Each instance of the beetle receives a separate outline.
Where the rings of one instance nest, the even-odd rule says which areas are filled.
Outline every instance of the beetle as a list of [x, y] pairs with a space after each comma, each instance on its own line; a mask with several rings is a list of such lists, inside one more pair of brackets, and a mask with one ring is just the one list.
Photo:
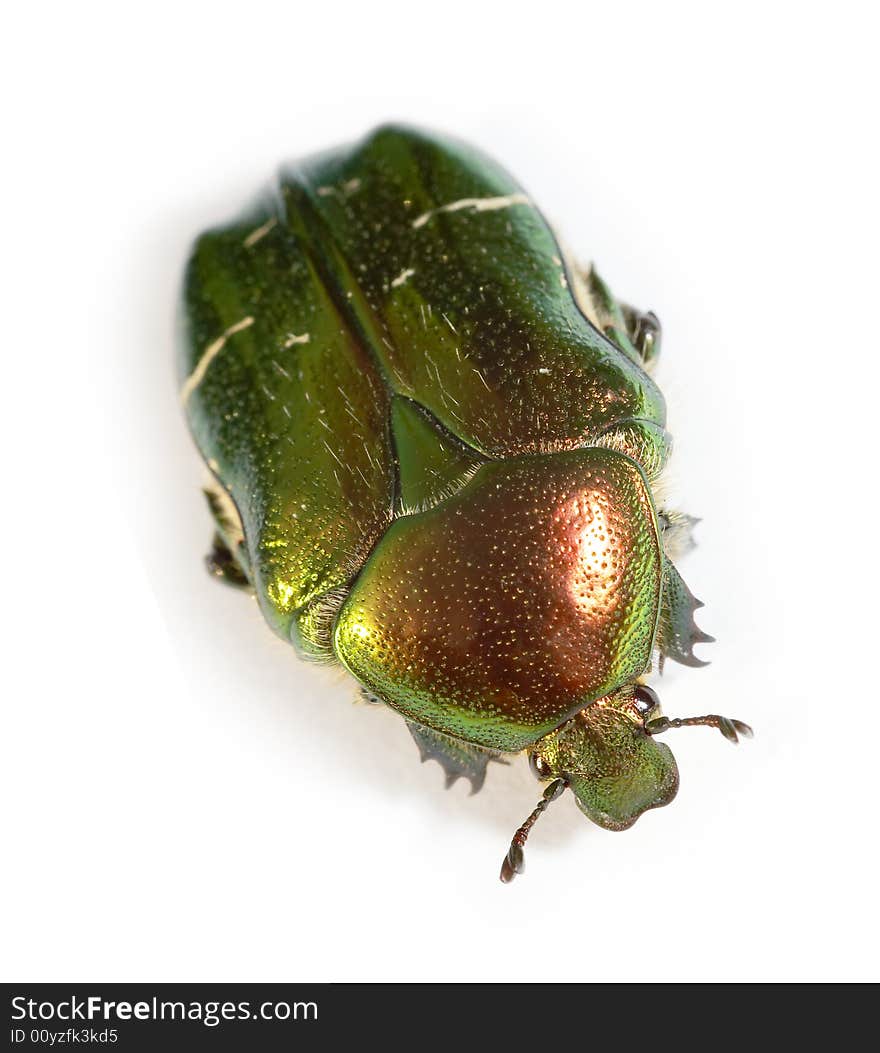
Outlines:
[[500, 872], [505, 882], [524, 869], [523, 847], [534, 821], [567, 788], [592, 822], [619, 831], [676, 796], [679, 779], [674, 756], [657, 734], [684, 725], [714, 725], [732, 742], [752, 732], [743, 722], [715, 715], [669, 720], [645, 677], [666, 659], [699, 667], [693, 645], [712, 640], [693, 621], [697, 602], [672, 562], [691, 545], [692, 518], [665, 507], [658, 484], [671, 449], [663, 397], [650, 373], [661, 347], [658, 317], [617, 300], [595, 270], [569, 260], [535, 203], [501, 167], [466, 144], [420, 130], [389, 124], [353, 145], [282, 167], [276, 182], [233, 222], [199, 237], [186, 270], [179, 391], [192, 434], [213, 476], [207, 495], [216, 530], [207, 566], [221, 580], [254, 590], [268, 625], [306, 658], [342, 664], [368, 697], [404, 717], [422, 755], [443, 765], [448, 785], [464, 777], [479, 791], [489, 761], [526, 751], [534, 775], [547, 784], [540, 802], [513, 838]]

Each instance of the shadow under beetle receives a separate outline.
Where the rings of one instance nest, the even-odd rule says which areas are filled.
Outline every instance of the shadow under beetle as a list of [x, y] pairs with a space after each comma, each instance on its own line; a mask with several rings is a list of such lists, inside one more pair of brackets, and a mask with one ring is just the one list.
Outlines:
[[214, 477], [207, 494], [217, 529], [207, 565], [222, 580], [254, 589], [269, 626], [307, 658], [342, 663], [369, 696], [403, 715], [422, 754], [444, 766], [448, 785], [463, 776], [478, 791], [490, 760], [526, 750], [535, 777], [548, 783], [539, 805], [515, 834], [500, 873], [505, 882], [523, 870], [523, 845], [536, 818], [568, 787], [589, 819], [609, 830], [625, 830], [645, 811], [671, 802], [678, 788], [677, 763], [657, 733], [687, 725], [714, 725], [733, 743], [749, 726], [717, 715], [680, 719], [663, 717], [655, 692], [642, 681], [656, 657], [698, 667], [693, 644], [710, 640], [693, 622], [699, 605], [671, 561], [689, 547], [693, 519], [659, 506], [657, 481], [670, 453], [664, 400], [649, 372], [661, 349], [659, 320], [617, 301], [595, 271], [566, 260], [555, 236], [531, 200], [501, 168], [466, 144], [413, 129], [387, 125], [357, 144], [282, 168], [278, 180], [235, 223], [205, 233], [195, 245], [186, 275], [180, 367], [181, 397], [192, 433]]

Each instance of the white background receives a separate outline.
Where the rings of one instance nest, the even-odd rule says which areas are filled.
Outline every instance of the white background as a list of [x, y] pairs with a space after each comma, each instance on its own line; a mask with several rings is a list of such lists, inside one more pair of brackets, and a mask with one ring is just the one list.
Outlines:
[[[877, 978], [877, 501], [878, 211], [876, 30], [864, 5], [698, 4], [216, 3], [54, 4], [21, 6], [4, 33], [3, 557], [3, 971], [5, 980], [728, 980]], [[529, 843], [527, 876], [504, 888], [496, 877], [509, 837], [539, 796], [525, 763], [492, 768], [484, 793], [444, 792], [440, 768], [422, 764], [399, 718], [353, 702], [349, 681], [303, 665], [263, 624], [253, 600], [211, 582], [201, 564], [211, 530], [199, 491], [202, 470], [180, 418], [173, 367], [173, 315], [181, 265], [194, 234], [234, 212], [283, 160], [352, 139], [392, 117], [470, 138], [511, 168], [581, 257], [595, 260], [614, 290], [664, 320], [660, 382], [668, 396], [679, 505], [702, 518], [699, 548], [681, 568], [706, 605], [700, 620], [718, 639], [706, 670], [671, 667], [659, 688], [668, 714], [728, 713], [751, 721], [758, 737], [735, 749], [709, 730], [671, 733], [683, 780], [678, 800], [619, 835], [591, 827], [568, 798], [551, 808]]]

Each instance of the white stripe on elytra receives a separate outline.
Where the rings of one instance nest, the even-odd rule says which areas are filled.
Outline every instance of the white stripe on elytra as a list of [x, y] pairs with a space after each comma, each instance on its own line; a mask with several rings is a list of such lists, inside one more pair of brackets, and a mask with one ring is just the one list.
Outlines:
[[267, 234], [274, 228], [278, 221], [273, 217], [263, 224], [254, 230], [244, 239], [243, 244], [245, 248], [251, 248], [256, 244]]
[[396, 277], [390, 283], [392, 288], [398, 288], [405, 284], [408, 279], [415, 274], [415, 270], [412, 268], [406, 268]]
[[531, 200], [523, 193], [515, 193], [510, 195], [484, 198], [465, 198], [425, 212], [412, 221], [412, 228], [418, 229], [426, 225], [433, 216], [440, 213], [447, 213], [470, 209], [476, 212], [493, 211], [507, 208], [516, 205], [522, 205], [531, 206]]
[[255, 319], [251, 316], [247, 316], [225, 330], [223, 334], [214, 341], [206, 348], [193, 371], [181, 388], [180, 398], [184, 404], [203, 379], [211, 363], [224, 347], [231, 336], [251, 326]]

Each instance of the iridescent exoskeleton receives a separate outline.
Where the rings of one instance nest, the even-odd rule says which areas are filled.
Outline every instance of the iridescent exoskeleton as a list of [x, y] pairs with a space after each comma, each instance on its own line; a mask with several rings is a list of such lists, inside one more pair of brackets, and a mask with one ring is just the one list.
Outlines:
[[606, 829], [625, 829], [644, 811], [670, 802], [679, 785], [675, 760], [655, 734], [682, 723], [712, 723], [734, 741], [747, 726], [717, 716], [670, 722], [643, 680], [656, 659], [700, 665], [692, 645], [709, 639], [693, 623], [696, 602], [671, 561], [689, 542], [691, 519], [658, 506], [656, 483], [671, 450], [663, 398], [649, 371], [661, 344], [658, 319], [618, 302], [596, 273], [565, 258], [556, 237], [529, 196], [497, 165], [467, 145], [416, 130], [389, 125], [359, 143], [283, 168], [276, 183], [235, 222], [201, 236], [188, 266], [180, 364], [181, 396], [193, 435], [215, 479], [208, 495], [217, 530], [208, 565], [222, 578], [254, 589], [267, 623], [305, 657], [342, 663], [370, 697], [404, 716], [422, 753], [480, 789], [489, 759], [526, 750], [537, 777], [550, 781], [539, 806], [516, 835], [501, 872], [506, 881], [522, 868], [522, 844], [537, 815], [567, 786], [586, 815]]

